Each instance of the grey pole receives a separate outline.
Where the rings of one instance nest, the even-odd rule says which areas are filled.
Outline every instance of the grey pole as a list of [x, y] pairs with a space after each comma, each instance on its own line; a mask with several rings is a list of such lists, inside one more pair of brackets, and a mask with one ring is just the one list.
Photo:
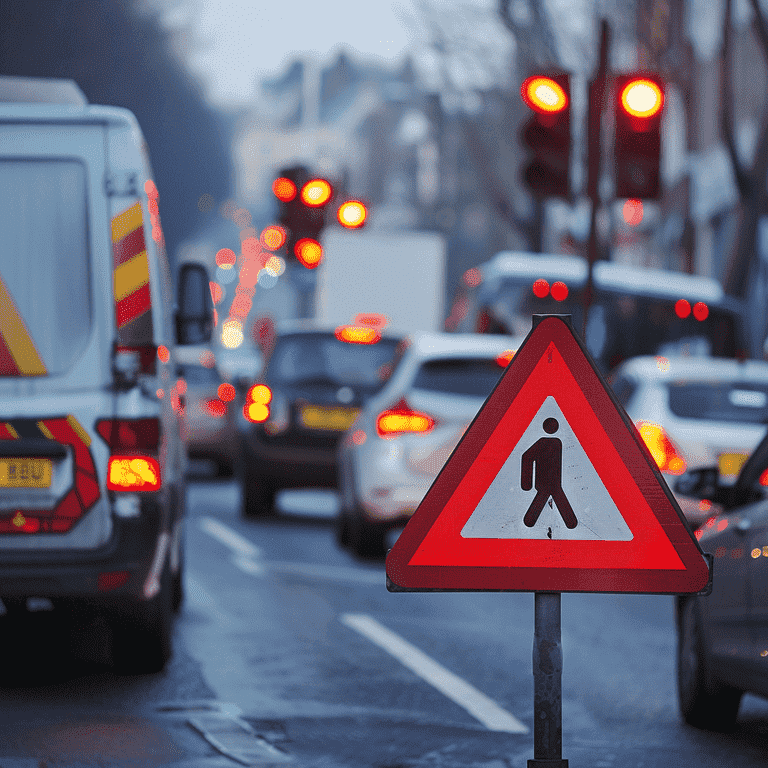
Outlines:
[[533, 653], [534, 699], [534, 758], [528, 761], [528, 768], [568, 768], [568, 760], [562, 758], [562, 697], [561, 594], [557, 592], [535, 592], [535, 621]]

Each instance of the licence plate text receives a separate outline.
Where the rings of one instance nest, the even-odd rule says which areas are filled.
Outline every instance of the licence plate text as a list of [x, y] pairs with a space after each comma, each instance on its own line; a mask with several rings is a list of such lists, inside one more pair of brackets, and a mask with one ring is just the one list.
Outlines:
[[51, 486], [52, 472], [52, 461], [48, 459], [20, 458], [0, 458], [0, 487], [7, 488], [46, 488]]

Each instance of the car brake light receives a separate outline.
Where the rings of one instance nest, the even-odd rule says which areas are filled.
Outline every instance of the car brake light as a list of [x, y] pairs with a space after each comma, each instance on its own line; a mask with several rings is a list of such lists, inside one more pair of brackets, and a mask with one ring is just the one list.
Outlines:
[[107, 474], [107, 489], [117, 491], [155, 491], [160, 489], [162, 481], [159, 462], [152, 454], [157, 452], [160, 441], [160, 423], [158, 418], [143, 418], [141, 419], [104, 419], [96, 423], [96, 430], [109, 446], [112, 453], [109, 460]]
[[636, 425], [641, 436], [661, 471], [676, 475], [680, 475], [685, 472], [687, 465], [661, 426], [655, 423], [639, 421]]
[[269, 417], [270, 413], [269, 404], [272, 399], [272, 391], [266, 384], [254, 384], [248, 391], [246, 397], [246, 403], [243, 409], [243, 415], [250, 423], [260, 423], [266, 421]]
[[349, 325], [337, 327], [335, 331], [335, 335], [338, 340], [349, 343], [364, 344], [374, 344], [378, 342], [381, 337], [379, 332], [374, 327]]
[[107, 485], [108, 489], [119, 491], [155, 491], [160, 489], [161, 483], [161, 476], [159, 463], [155, 458], [147, 456], [127, 456], [119, 455], [110, 457], [108, 466]]
[[223, 418], [226, 414], [226, 404], [220, 398], [208, 398], [201, 401], [201, 405], [206, 414], [214, 418]]
[[505, 368], [511, 361], [516, 351], [508, 349], [499, 354], [495, 359], [496, 363], [500, 366]]
[[412, 410], [403, 397], [393, 408], [384, 411], [377, 417], [377, 433], [383, 437], [405, 433], [425, 433], [431, 431], [435, 425], [435, 420], [427, 414]]

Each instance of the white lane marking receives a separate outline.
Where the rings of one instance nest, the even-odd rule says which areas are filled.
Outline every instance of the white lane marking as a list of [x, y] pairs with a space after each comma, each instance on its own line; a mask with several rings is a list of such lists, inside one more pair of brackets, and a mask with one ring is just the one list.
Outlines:
[[341, 622], [358, 632], [393, 656], [408, 668], [454, 702], [463, 708], [490, 730], [524, 734], [529, 732], [528, 728], [514, 716], [497, 705], [494, 701], [470, 684], [450, 671], [368, 615], [347, 613], [340, 616]]
[[234, 618], [220, 609], [214, 599], [198, 580], [193, 577], [187, 569], [185, 576], [185, 590], [191, 602], [199, 607], [204, 609], [211, 614], [219, 626], [231, 626], [236, 623]]
[[211, 517], [203, 517], [200, 522], [201, 529], [233, 551], [232, 563], [243, 572], [256, 576], [265, 575], [268, 570], [280, 573], [337, 581], [382, 586], [386, 583], [384, 571], [378, 572], [341, 566], [285, 561], [268, 562], [261, 560], [261, 550], [228, 526]]
[[233, 550], [236, 555], [247, 558], [256, 559], [260, 557], [261, 553], [258, 547], [227, 526], [215, 519], [210, 517], [203, 517], [200, 522], [200, 526], [204, 531], [224, 545]]

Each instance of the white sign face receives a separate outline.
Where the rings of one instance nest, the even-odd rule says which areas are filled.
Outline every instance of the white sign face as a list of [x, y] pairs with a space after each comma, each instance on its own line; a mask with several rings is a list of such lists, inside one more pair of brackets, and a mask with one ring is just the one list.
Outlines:
[[460, 532], [463, 538], [513, 539], [553, 539], [619, 541], [632, 541], [633, 535], [553, 397], [548, 396]]

